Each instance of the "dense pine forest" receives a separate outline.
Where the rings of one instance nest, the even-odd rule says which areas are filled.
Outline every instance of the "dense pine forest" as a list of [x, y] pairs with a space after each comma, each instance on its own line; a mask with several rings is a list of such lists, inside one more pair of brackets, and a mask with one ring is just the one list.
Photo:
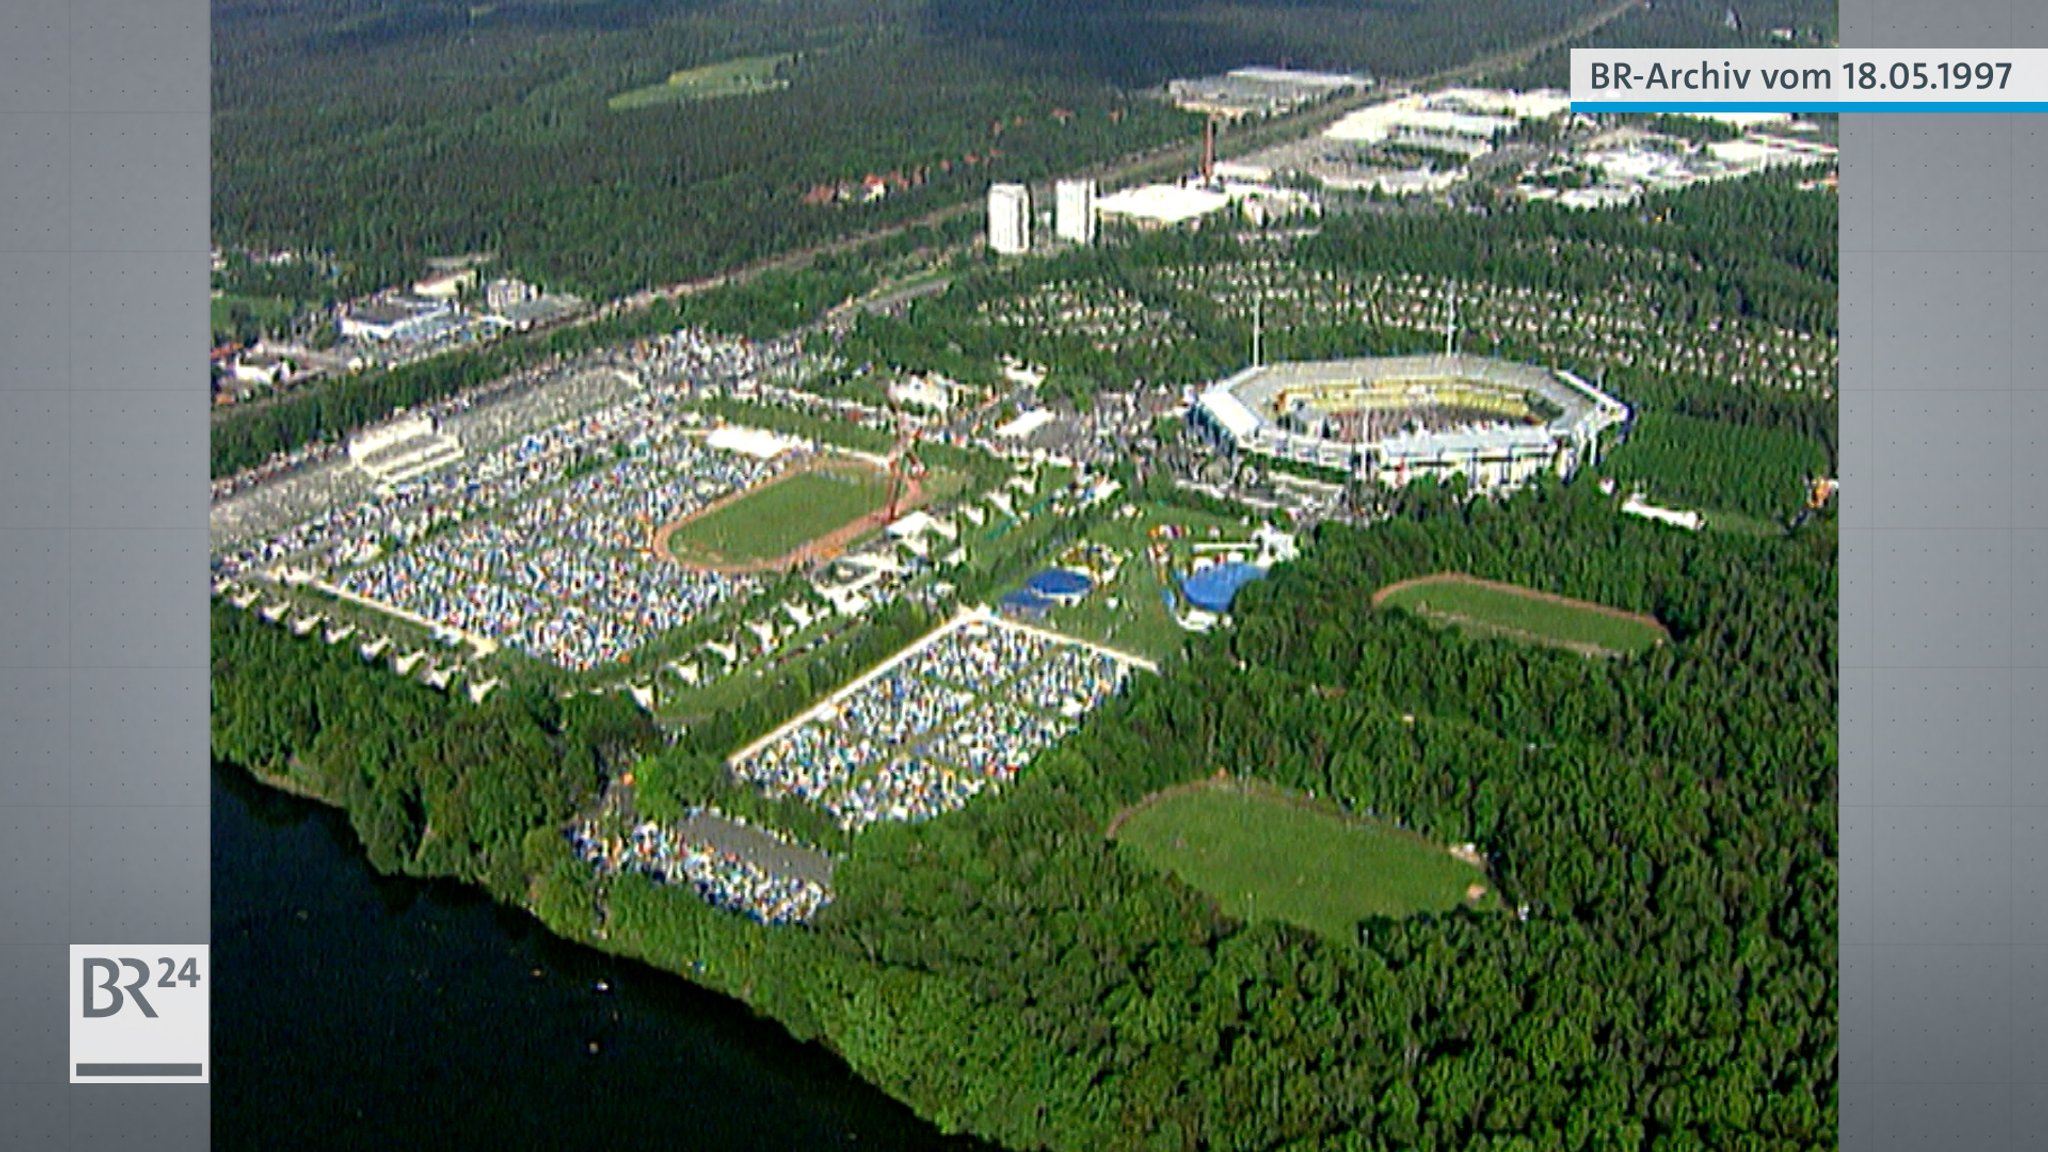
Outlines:
[[[505, 267], [551, 287], [600, 299], [715, 272], [969, 199], [991, 178], [1030, 178], [1186, 135], [1183, 115], [1087, 78], [1043, 79], [916, 32], [899, 4], [817, 0], [761, 11], [612, 0], [593, 3], [367, 3], [315, 0], [292, 7], [224, 2], [215, 6], [214, 226], [222, 244], [325, 250], [390, 282], [415, 274], [424, 258], [476, 250], [496, 252]], [[788, 86], [757, 94], [614, 111], [609, 99], [687, 69], [760, 53], [790, 54]], [[903, 177], [877, 204], [809, 205], [804, 195], [819, 184], [860, 183], [869, 175]]]
[[1570, 47], [1685, 50], [1787, 47], [1813, 48], [1833, 46], [1839, 35], [1838, 5], [1828, 0], [1659, 0], [1636, 8], [1584, 38], [1543, 53], [1521, 66], [1492, 78], [1505, 86], [1569, 88], [1570, 80]]

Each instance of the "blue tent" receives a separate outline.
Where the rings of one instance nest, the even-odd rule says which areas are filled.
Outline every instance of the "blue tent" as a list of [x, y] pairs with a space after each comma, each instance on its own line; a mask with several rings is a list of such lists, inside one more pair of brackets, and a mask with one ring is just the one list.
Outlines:
[[1006, 614], [1037, 618], [1049, 611], [1054, 605], [1052, 601], [1038, 595], [1027, 588], [1013, 592], [1002, 598], [998, 606], [1000, 611]]
[[1061, 601], [1077, 600], [1087, 595], [1092, 590], [1092, 582], [1082, 574], [1062, 569], [1053, 569], [1040, 572], [1027, 581], [1025, 587], [1028, 592], [1048, 600]]
[[1226, 563], [1209, 567], [1181, 579], [1182, 590], [1190, 604], [1197, 609], [1219, 615], [1228, 611], [1238, 591], [1243, 585], [1266, 576], [1265, 569], [1250, 564], [1238, 563]]

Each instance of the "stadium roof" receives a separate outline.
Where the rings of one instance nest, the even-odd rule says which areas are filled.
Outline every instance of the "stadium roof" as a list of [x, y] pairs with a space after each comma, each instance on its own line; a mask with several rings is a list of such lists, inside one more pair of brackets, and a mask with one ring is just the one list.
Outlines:
[[1258, 428], [1262, 422], [1257, 415], [1229, 390], [1229, 381], [1205, 392], [1200, 399], [1200, 404], [1223, 428], [1226, 433], [1237, 438], [1248, 436]]
[[1435, 458], [1449, 456], [1466, 456], [1493, 451], [1505, 451], [1515, 449], [1546, 449], [1552, 446], [1553, 436], [1547, 428], [1522, 425], [1502, 425], [1440, 432], [1399, 433], [1380, 441], [1381, 450], [1388, 458]]
[[[1242, 451], [1344, 470], [1461, 467], [1476, 463], [1527, 463], [1567, 452], [1571, 462], [1600, 432], [1628, 418], [1627, 406], [1567, 371], [1455, 353], [1269, 364], [1247, 368], [1200, 393], [1191, 415]], [[1458, 417], [1459, 425], [1422, 430], [1378, 432], [1355, 423], [1298, 431], [1282, 418], [1281, 407], [1298, 411], [1296, 390], [1334, 388], [1333, 402], [1342, 408], [1364, 389], [1395, 398], [1394, 412], [1403, 404], [1435, 403], [1440, 379], [1488, 391], [1541, 396], [1557, 409], [1540, 425], [1494, 415]]]
[[1619, 404], [1569, 373], [1460, 353], [1446, 356], [1436, 354], [1325, 361], [1295, 361], [1272, 363], [1250, 368], [1219, 382], [1199, 395], [1198, 404], [1234, 436], [1239, 434], [1229, 422], [1249, 419], [1255, 427], [1267, 426], [1275, 399], [1283, 389], [1394, 379], [1409, 376], [1456, 376], [1482, 385], [1538, 393], [1564, 410], [1564, 415], [1552, 423], [1554, 428], [1572, 425], [1592, 410]]

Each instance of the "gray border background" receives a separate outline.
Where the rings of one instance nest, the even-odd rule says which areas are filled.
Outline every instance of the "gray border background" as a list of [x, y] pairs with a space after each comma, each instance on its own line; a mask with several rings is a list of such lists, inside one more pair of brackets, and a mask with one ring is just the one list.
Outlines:
[[[1843, 1149], [2030, 1149], [2048, 1146], [2048, 714], [2048, 318], [2048, 115], [1871, 115], [1843, 117], [1841, 228], [1842, 429], [1840, 1118]], [[2048, 47], [2048, 5], [2032, 0], [1842, 0], [1844, 47]]]
[[[66, 1084], [65, 965], [68, 943], [203, 941], [208, 937], [205, 573], [208, 10], [204, 0], [0, 0], [0, 557], [0, 1076], [0, 1143], [42, 1149], [205, 1148], [209, 1097], [205, 1088]], [[1842, 161], [1841, 1145], [1848, 1150], [2038, 1148], [2048, 1127], [2048, 666], [2048, 276], [2048, 116], [1845, 116]], [[2048, 7], [2028, 0], [1842, 0], [1845, 47], [2048, 47]]]
[[206, 0], [0, 0], [0, 486], [0, 919], [0, 1147], [205, 1149], [211, 1136], [206, 1086], [72, 1086], [68, 1084], [67, 945], [209, 942], [206, 574], [209, 11]]

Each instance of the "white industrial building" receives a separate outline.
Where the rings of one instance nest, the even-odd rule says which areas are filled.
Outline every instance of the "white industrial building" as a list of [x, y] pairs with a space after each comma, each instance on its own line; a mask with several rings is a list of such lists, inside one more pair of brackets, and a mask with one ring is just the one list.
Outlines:
[[762, 460], [771, 460], [785, 453], [802, 447], [803, 442], [796, 438], [765, 430], [735, 425], [721, 425], [713, 430], [706, 439], [706, 445], [714, 450], [753, 457]]
[[1361, 110], [1342, 119], [1325, 132], [1326, 139], [1367, 144], [1414, 142], [1442, 148], [1487, 148], [1494, 137], [1515, 127], [1518, 122], [1515, 118], [1434, 107], [1423, 97], [1408, 97]]
[[1433, 98], [1433, 106], [1471, 112], [1499, 115], [1521, 121], [1546, 119], [1566, 113], [1570, 108], [1569, 93], [1553, 89], [1537, 89], [1528, 91], [1452, 88], [1437, 92]]
[[991, 250], [1004, 255], [1024, 254], [1030, 247], [1031, 208], [1028, 188], [1021, 184], [1000, 183], [991, 185], [988, 196], [988, 243]]
[[1262, 185], [1270, 184], [1275, 176], [1275, 170], [1270, 166], [1241, 161], [1218, 160], [1213, 166], [1212, 173], [1217, 181]]
[[1304, 191], [1256, 183], [1231, 181], [1207, 185], [1197, 183], [1148, 185], [1122, 190], [1098, 199], [1095, 214], [1102, 220], [1128, 224], [1139, 228], [1198, 227], [1201, 220], [1235, 205], [1246, 221], [1259, 226], [1277, 220], [1320, 212], [1320, 204]]
[[537, 287], [516, 279], [502, 278], [492, 280], [485, 286], [484, 293], [485, 306], [490, 310], [496, 311], [539, 300], [541, 293]]
[[1324, 137], [1332, 141], [1369, 145], [1406, 144], [1473, 157], [1489, 152], [1495, 139], [1524, 122], [1548, 119], [1569, 110], [1569, 97], [1546, 89], [1527, 93], [1460, 88], [1400, 97], [1348, 114], [1325, 131]]
[[419, 338], [453, 315], [453, 303], [445, 300], [428, 300], [395, 297], [349, 308], [339, 319], [339, 333], [342, 338], [384, 342]]
[[1051, 412], [1043, 409], [1034, 409], [1025, 412], [994, 430], [993, 435], [1000, 439], [1024, 440], [1044, 426], [1053, 422], [1055, 418]]
[[252, 350], [234, 357], [229, 372], [238, 383], [274, 387], [292, 378], [296, 370], [291, 361], [268, 351]]
[[1096, 203], [1097, 191], [1095, 181], [1083, 179], [1058, 181], [1055, 190], [1055, 234], [1058, 238], [1077, 244], [1092, 244], [1096, 236]]
[[941, 378], [928, 376], [912, 376], [890, 383], [886, 393], [891, 402], [902, 406], [918, 408], [941, 414], [948, 412], [953, 406], [956, 385]]
[[1142, 227], [1168, 227], [1192, 223], [1230, 206], [1230, 197], [1222, 191], [1171, 184], [1159, 184], [1127, 189], [1102, 197], [1097, 203], [1097, 214], [1101, 219], [1123, 221]]
[[1303, 190], [1258, 184], [1226, 183], [1220, 188], [1229, 201], [1236, 205], [1243, 218], [1252, 225], [1262, 227], [1270, 223], [1320, 213], [1320, 202]]
[[458, 299], [462, 293], [475, 287], [478, 277], [474, 268], [437, 274], [416, 282], [412, 288], [413, 295], [420, 298], [452, 301]]
[[1705, 182], [1739, 178], [1778, 167], [1830, 166], [1837, 161], [1837, 150], [1825, 143], [1754, 132], [1737, 140], [1712, 142], [1701, 148], [1677, 139], [1625, 128], [1594, 139], [1577, 159], [1577, 167], [1598, 173], [1599, 185], [1562, 190], [1553, 187], [1523, 183], [1516, 189], [1525, 199], [1550, 201], [1568, 208], [1591, 209], [1630, 203], [1647, 192], [1671, 190]]
[[1675, 110], [1670, 114], [1690, 118], [1707, 120], [1746, 130], [1762, 126], [1788, 126], [1794, 121], [1793, 113], [1784, 111], [1731, 111]]
[[1365, 76], [1264, 67], [1244, 67], [1219, 76], [1169, 80], [1168, 92], [1178, 108], [1232, 118], [1254, 115], [1267, 116], [1285, 113], [1346, 91], [1369, 87], [1372, 81]]
[[1828, 144], [1753, 133], [1739, 140], [1711, 142], [1705, 147], [1708, 154], [1732, 170], [1745, 173], [1774, 167], [1825, 164], [1838, 162], [1838, 149]]

